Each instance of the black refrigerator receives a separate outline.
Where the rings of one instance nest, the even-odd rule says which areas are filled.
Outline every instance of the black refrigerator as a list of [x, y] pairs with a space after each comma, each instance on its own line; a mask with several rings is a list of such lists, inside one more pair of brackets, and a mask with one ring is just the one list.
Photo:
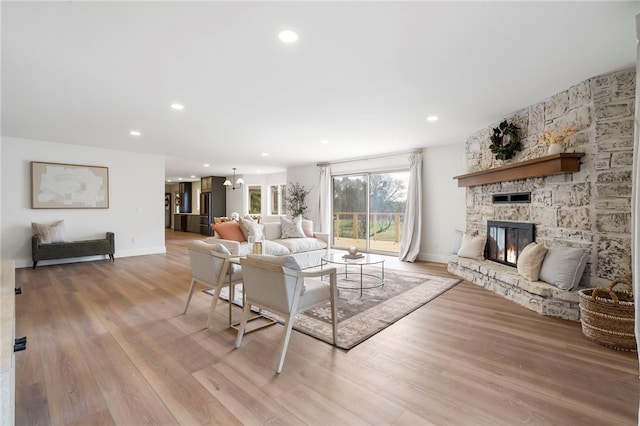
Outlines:
[[200, 228], [200, 234], [212, 236], [214, 234], [210, 226], [213, 222], [213, 217], [222, 217], [226, 216], [226, 188], [223, 184], [225, 177], [212, 177], [202, 178], [202, 183], [201, 187], [204, 188], [201, 193], [200, 198], [200, 213], [201, 217]]

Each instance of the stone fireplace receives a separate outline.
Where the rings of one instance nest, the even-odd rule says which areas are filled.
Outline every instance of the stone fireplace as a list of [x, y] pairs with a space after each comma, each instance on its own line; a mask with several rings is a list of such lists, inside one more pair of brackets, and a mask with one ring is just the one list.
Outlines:
[[[500, 258], [499, 234], [492, 235], [488, 221], [525, 223], [532, 224], [533, 240], [548, 247], [559, 245], [584, 248], [589, 251], [589, 260], [579, 286], [590, 287], [602, 286], [617, 278], [629, 276], [631, 271], [631, 199], [635, 89], [635, 69], [628, 69], [591, 78], [505, 118], [521, 127], [522, 149], [511, 160], [497, 161], [489, 148], [492, 131], [496, 123], [471, 135], [466, 142], [465, 160], [469, 176], [511, 165], [516, 166], [547, 157], [547, 147], [537, 140], [542, 131], [573, 126], [578, 129], [565, 147], [565, 153], [581, 153], [575, 157], [580, 169], [548, 174], [519, 176], [487, 183], [458, 184], [466, 187], [466, 231], [488, 236], [486, 251], [494, 250]], [[450, 271], [539, 313], [579, 321], [577, 291], [564, 291], [542, 281], [530, 282], [518, 275], [507, 257], [498, 262], [451, 257], [449, 263]]]
[[527, 245], [535, 240], [534, 233], [535, 225], [530, 223], [526, 223], [503, 221], [495, 221], [489, 220], [487, 223], [487, 241], [485, 247], [485, 259], [515, 267], [520, 254]]

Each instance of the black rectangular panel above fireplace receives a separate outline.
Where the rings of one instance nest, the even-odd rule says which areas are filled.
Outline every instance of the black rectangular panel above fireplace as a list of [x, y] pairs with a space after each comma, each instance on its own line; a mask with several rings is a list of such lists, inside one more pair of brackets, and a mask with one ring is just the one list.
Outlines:
[[493, 204], [514, 203], [531, 203], [531, 192], [521, 192], [517, 193], [513, 193], [493, 194], [492, 199]]
[[485, 247], [485, 259], [516, 267], [518, 258], [524, 248], [530, 243], [535, 241], [535, 225], [531, 223], [496, 221], [487, 221], [487, 243]]

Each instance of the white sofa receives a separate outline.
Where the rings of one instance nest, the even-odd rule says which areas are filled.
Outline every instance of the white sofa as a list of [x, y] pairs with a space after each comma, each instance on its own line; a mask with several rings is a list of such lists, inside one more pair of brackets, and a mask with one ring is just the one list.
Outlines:
[[[267, 222], [262, 223], [265, 240], [264, 254], [277, 255], [292, 255], [296, 260], [302, 269], [308, 268], [320, 265], [321, 261], [321, 257], [327, 253], [329, 246], [327, 233], [314, 233], [314, 237], [296, 238], [281, 238], [281, 224], [278, 222]], [[216, 236], [205, 239], [209, 243], [221, 243], [235, 256], [243, 256], [249, 253], [249, 244], [247, 241], [241, 242], [223, 239]]]

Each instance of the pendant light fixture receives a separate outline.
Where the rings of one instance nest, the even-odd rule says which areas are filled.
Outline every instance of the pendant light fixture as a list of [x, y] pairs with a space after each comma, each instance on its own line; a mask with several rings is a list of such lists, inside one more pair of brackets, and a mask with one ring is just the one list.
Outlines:
[[234, 166], [233, 171], [233, 180], [234, 184], [228, 179], [224, 181], [223, 185], [227, 187], [232, 186], [232, 190], [233, 190], [237, 189], [235, 185], [238, 185], [238, 188], [241, 188], [242, 184], [246, 183], [245, 182], [241, 177], [236, 180], [236, 169]]

